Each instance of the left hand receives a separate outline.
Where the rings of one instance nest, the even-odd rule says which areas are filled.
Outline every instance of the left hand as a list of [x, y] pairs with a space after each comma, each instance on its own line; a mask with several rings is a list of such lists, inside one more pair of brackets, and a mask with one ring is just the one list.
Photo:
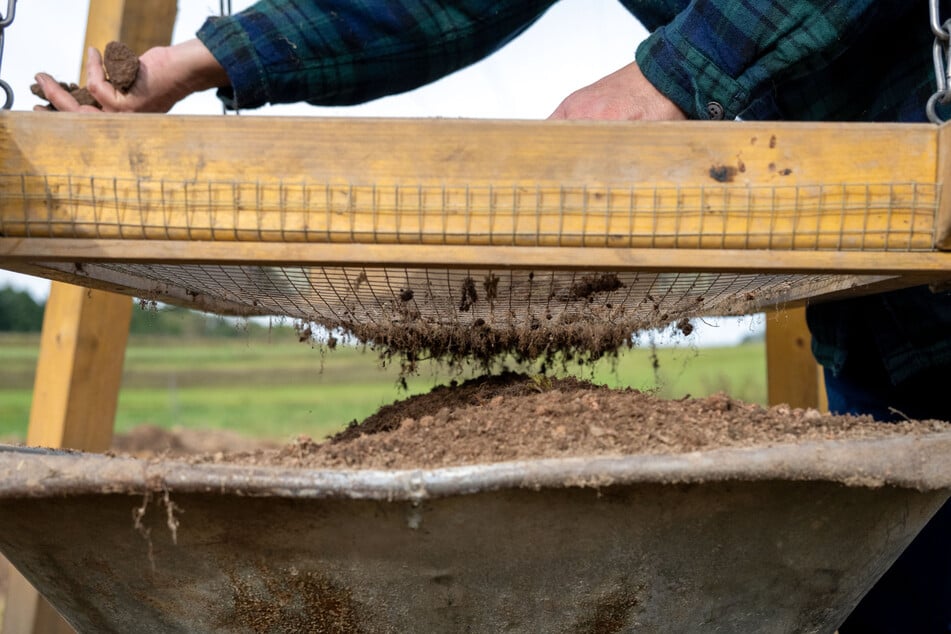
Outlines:
[[[101, 112], [100, 109], [90, 105], [80, 105], [70, 92], [65, 89], [51, 76], [45, 73], [38, 73], [35, 78], [43, 92], [47, 101], [58, 111], [71, 112]], [[33, 107], [33, 111], [47, 111], [51, 107], [44, 105], [37, 105]]]
[[683, 120], [687, 118], [684, 112], [650, 83], [642, 73], [636, 63], [632, 63], [588, 86], [574, 92], [563, 101], [548, 119], [642, 120]]

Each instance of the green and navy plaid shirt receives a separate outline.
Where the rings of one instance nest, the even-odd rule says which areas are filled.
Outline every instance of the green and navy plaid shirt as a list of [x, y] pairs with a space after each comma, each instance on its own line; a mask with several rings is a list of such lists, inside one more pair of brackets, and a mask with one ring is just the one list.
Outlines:
[[[652, 32], [636, 49], [636, 60], [647, 78], [692, 118], [737, 118], [760, 120], [925, 121], [924, 105], [934, 89], [928, 5], [924, 0], [623, 0], [623, 4]], [[550, 0], [264, 0], [232, 17], [210, 18], [197, 34], [224, 67], [233, 85], [221, 97], [244, 109], [266, 104], [303, 101], [323, 105], [354, 104], [421, 86], [487, 56], [521, 33], [555, 2]], [[841, 369], [850, 348], [876, 345], [894, 382], [903, 381], [923, 369], [951, 365], [951, 296], [919, 288], [812, 307], [809, 314], [817, 359], [829, 368]], [[951, 2], [943, 0], [943, 16], [951, 15]]]
[[[636, 59], [647, 78], [693, 118], [709, 118], [709, 103], [722, 104], [724, 118], [819, 120], [924, 120], [923, 105], [933, 90], [931, 47], [927, 2], [910, 0], [773, 0], [626, 0], [622, 3], [653, 33], [636, 49]], [[354, 104], [421, 86], [485, 57], [514, 38], [556, 2], [549, 0], [264, 0], [232, 17], [210, 19], [197, 34], [230, 74], [236, 105], [246, 109], [269, 103], [305, 101], [322, 105]]]

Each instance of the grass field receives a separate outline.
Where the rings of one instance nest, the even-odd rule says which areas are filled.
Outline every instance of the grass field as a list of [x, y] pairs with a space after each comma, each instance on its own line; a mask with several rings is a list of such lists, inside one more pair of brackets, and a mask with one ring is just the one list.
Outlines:
[[[302, 433], [319, 439], [356, 419], [362, 419], [383, 405], [466, 375], [456, 376], [423, 363], [420, 375], [408, 378], [408, 392], [400, 389], [398, 367], [382, 369], [373, 353], [340, 346], [332, 352], [299, 343], [291, 332], [278, 330], [241, 339], [169, 339], [130, 337], [116, 422], [118, 432], [145, 423], [162, 426], [229, 428], [253, 436], [286, 440]], [[722, 390], [746, 401], [765, 402], [765, 353], [761, 341], [728, 348], [657, 348], [658, 370], [654, 370], [650, 350], [642, 347], [627, 351], [615, 362], [606, 361], [571, 373], [616, 387], [655, 389], [664, 397], [701, 396]], [[0, 335], [0, 438], [19, 441], [25, 437], [38, 345], [38, 336]]]

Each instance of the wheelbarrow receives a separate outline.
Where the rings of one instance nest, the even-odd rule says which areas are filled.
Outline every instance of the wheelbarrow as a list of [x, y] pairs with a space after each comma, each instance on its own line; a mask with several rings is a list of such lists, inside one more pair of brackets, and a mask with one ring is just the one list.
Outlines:
[[936, 432], [923, 435], [723, 449], [675, 455], [638, 455], [558, 458], [424, 470], [313, 470], [232, 464], [199, 464], [0, 446], [0, 550], [79, 632], [688, 632], [832, 632], [950, 494], [951, 488], [951, 432]]

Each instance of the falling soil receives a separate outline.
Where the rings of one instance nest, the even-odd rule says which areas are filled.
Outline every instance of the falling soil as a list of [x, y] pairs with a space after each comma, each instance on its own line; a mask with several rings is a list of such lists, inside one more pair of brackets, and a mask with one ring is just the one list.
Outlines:
[[[106, 45], [103, 56], [103, 63], [107, 81], [125, 94], [135, 81], [139, 68], [139, 60], [130, 47], [123, 43], [113, 41]], [[74, 97], [80, 106], [86, 105], [101, 109], [102, 107], [89, 92], [85, 87], [81, 87], [75, 83], [68, 83], [59, 81], [59, 85]], [[32, 93], [41, 99], [49, 101], [39, 84], [33, 84], [30, 89]], [[47, 104], [47, 109], [56, 111], [56, 108], [51, 104]]]
[[577, 456], [679, 453], [728, 447], [746, 447], [843, 438], [873, 438], [904, 434], [918, 434], [951, 429], [951, 424], [935, 421], [892, 423], [877, 423], [869, 417], [837, 416], [783, 406], [768, 408], [741, 402], [722, 394], [696, 399], [667, 400], [633, 389], [617, 390], [572, 378], [552, 379], [546, 377], [505, 374], [478, 378], [459, 385], [444, 386], [381, 408], [376, 414], [321, 443], [302, 437], [284, 448], [249, 452], [202, 454], [191, 459], [196, 462], [229, 462], [307, 468], [370, 468], [393, 469], [430, 468], [542, 458]]

